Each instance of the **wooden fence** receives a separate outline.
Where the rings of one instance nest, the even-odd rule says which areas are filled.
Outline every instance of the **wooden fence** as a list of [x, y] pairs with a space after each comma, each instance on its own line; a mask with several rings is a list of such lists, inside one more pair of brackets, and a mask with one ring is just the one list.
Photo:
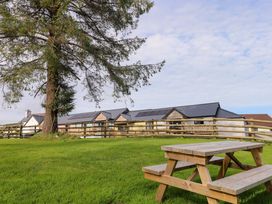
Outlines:
[[3, 138], [9, 138], [7, 139], [14, 138], [27, 138], [32, 136], [41, 131], [41, 129], [37, 126], [23, 126], [19, 124], [14, 124], [10, 125], [0, 125], [0, 139]]
[[[59, 125], [59, 132], [75, 135], [82, 137], [137, 137], [150, 136], [154, 137], [158, 136], [193, 137], [208, 137], [227, 138], [250, 139], [272, 141], [272, 121], [263, 120], [243, 119], [210, 118], [198, 118], [196, 119], [178, 119], [172, 120], [150, 121], [109, 122], [89, 123], [84, 123], [64, 125]], [[31, 126], [25, 127], [18, 125], [4, 125], [0, 127], [0, 137], [7, 138], [23, 138], [31, 136], [40, 131], [40, 128], [36, 126]]]

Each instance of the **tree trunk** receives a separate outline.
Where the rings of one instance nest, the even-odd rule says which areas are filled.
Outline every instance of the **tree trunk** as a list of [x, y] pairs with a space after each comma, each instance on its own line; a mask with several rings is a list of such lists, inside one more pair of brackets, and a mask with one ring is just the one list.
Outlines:
[[47, 80], [46, 92], [45, 113], [43, 128], [42, 127], [43, 133], [49, 134], [47, 133], [54, 133], [58, 131], [58, 111], [56, 107], [57, 94], [58, 82], [58, 76], [57, 71], [55, 67], [48, 67]]
[[[58, 94], [58, 79], [59, 81], [58, 69], [59, 61], [54, 57], [57, 56], [57, 55], [59, 47], [55, 40], [56, 37], [54, 31], [55, 30], [53, 25], [50, 25], [48, 30], [49, 30], [48, 46], [50, 46], [54, 53], [50, 53], [48, 58], [47, 61], [47, 78], [46, 93], [45, 112], [44, 123], [42, 129], [43, 133], [47, 134], [52, 133], [56, 133], [58, 130], [58, 110], [57, 106]], [[53, 7], [53, 9], [49, 11], [52, 22], [57, 13], [57, 11], [55, 7]]]

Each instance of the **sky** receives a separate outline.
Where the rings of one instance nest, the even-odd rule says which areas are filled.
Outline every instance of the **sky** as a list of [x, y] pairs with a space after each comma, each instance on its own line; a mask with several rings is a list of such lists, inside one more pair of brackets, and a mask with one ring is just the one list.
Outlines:
[[[138, 109], [164, 107], [214, 102], [220, 102], [222, 108], [238, 113], [265, 113], [272, 114], [272, 67], [272, 17], [271, 13], [272, 1], [244, 0], [239, 1], [233, 0], [168, 0], [154, 0], [155, 5], [148, 14], [141, 17], [138, 28], [132, 34], [141, 37], [147, 37], [146, 43], [131, 57], [131, 61], [140, 60], [144, 63], [155, 63], [166, 60], [163, 70], [151, 79], [151, 86], [144, 87], [132, 94], [133, 104], [127, 98], [115, 103], [109, 91], [104, 92], [104, 100], [99, 106], [104, 110], [123, 107], [131, 109]], [[29, 108], [33, 112], [44, 112], [40, 105], [43, 98], [24, 97], [21, 102], [10, 108], [3, 102], [2, 96], [0, 96], [0, 123], [16, 122], [24, 116], [25, 111]], [[82, 99], [86, 93], [83, 87], [77, 88], [75, 113], [99, 110], [95, 104]]]

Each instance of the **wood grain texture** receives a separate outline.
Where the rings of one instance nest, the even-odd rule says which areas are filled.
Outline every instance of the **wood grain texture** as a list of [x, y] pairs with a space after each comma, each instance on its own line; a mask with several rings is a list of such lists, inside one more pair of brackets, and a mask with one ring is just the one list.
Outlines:
[[[161, 202], [163, 199], [165, 193], [167, 189], [168, 185], [164, 184], [161, 183], [158, 188], [157, 190], [156, 197], [156, 201]], [[170, 160], [172, 159], [168, 160], [167, 165], [165, 171], [163, 175], [170, 176], [172, 175], [176, 166], [177, 162], [176, 160]]]
[[189, 162], [197, 164], [207, 165], [212, 156], [207, 157], [192, 155], [179, 153], [173, 152], [166, 152], [165, 154], [165, 158], [176, 160]]
[[218, 174], [217, 178], [220, 179], [224, 177], [225, 177], [227, 171], [229, 166], [230, 166], [230, 162], [231, 160], [229, 156], [227, 155], [225, 155], [225, 157], [221, 167]]
[[199, 174], [197, 168], [195, 168], [195, 169], [192, 173], [187, 179], [189, 181], [193, 181]]
[[157, 182], [161, 183], [178, 188], [186, 190], [192, 192], [202, 195], [210, 197], [227, 202], [235, 204], [239, 203], [237, 197], [233, 195], [228, 194], [221, 192], [215, 191], [204, 186], [201, 184], [186, 180], [185, 180], [178, 178], [164, 175], [160, 176], [155, 175], [147, 173], [144, 173], [144, 177], [147, 179]]
[[[251, 150], [252, 155], [257, 166], [262, 166], [263, 164], [261, 155], [262, 149], [255, 149]], [[272, 192], [272, 181], [267, 181], [269, 182], [265, 182], [266, 189], [268, 192]]]
[[[203, 185], [204, 186], [208, 186], [206, 185], [212, 181], [211, 178], [208, 168], [206, 166], [198, 165], [197, 166], [198, 172], [202, 183]], [[211, 197], [207, 197], [208, 204], [219, 204], [219, 202], [215, 199]]]
[[211, 156], [217, 154], [232, 152], [243, 150], [248, 150], [252, 149], [261, 148], [264, 146], [264, 143], [243, 142], [238, 141], [224, 141], [220, 142], [211, 142], [205, 143], [185, 144], [172, 145], [166, 146], [162, 146], [161, 149], [167, 152], [173, 152], [199, 156]]
[[[167, 164], [160, 164], [158, 165], [154, 165], [145, 167], [144, 166], [142, 170], [145, 172], [157, 175], [162, 175], [164, 172], [166, 168]], [[196, 164], [191, 162], [182, 161], [178, 161], [175, 167], [174, 171], [178, 171], [190, 168], [196, 167]], [[224, 158], [214, 156], [209, 162], [209, 164], [215, 164], [222, 163], [223, 159]]]
[[211, 189], [227, 193], [234, 195], [238, 195], [244, 192], [261, 184], [267, 183], [267, 182], [272, 180], [272, 165], [264, 165], [259, 167], [243, 172], [227, 177], [208, 183], [208, 187]]
[[246, 170], [246, 168], [234, 155], [234, 153], [228, 153], [226, 154], [240, 169], [245, 170]]

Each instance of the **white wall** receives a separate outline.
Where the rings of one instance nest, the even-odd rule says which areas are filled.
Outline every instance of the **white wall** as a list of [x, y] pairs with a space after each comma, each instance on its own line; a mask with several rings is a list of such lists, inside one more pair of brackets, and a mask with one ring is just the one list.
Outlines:
[[164, 121], [158, 121], [154, 123], [158, 125], [159, 126], [155, 127], [156, 130], [156, 127], [159, 131], [161, 129], [162, 130], [166, 129], [166, 124], [168, 124]]
[[[218, 127], [218, 134], [222, 136], [231, 136], [236, 137], [234, 136], [241, 137], [246, 136], [246, 133], [242, 133], [226, 132], [222, 132], [222, 130], [231, 131], [245, 131], [245, 128], [243, 127], [239, 128], [235, 127]], [[231, 121], [230, 119], [228, 122], [226, 118], [226, 121], [216, 121], [216, 124], [219, 125], [228, 125], [245, 126], [244, 121]]]
[[[38, 122], [37, 122], [33, 116], [27, 121], [27, 124], [26, 122], [22, 130], [22, 132], [23, 134], [32, 133], [35, 131], [35, 127], [30, 127], [33, 126], [39, 126]], [[38, 127], [37, 128], [38, 130]]]

